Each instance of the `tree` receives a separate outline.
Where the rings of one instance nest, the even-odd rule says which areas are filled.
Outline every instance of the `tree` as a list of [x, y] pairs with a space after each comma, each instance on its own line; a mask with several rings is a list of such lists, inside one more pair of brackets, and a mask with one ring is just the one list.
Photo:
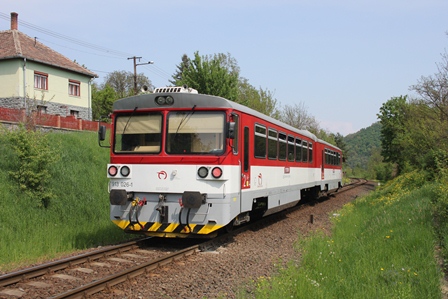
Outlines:
[[182, 75], [185, 70], [189, 68], [190, 64], [190, 60], [187, 55], [188, 54], [183, 54], [181, 63], [175, 67], [177, 67], [177, 70], [174, 75], [172, 75], [173, 80], [168, 81], [175, 86], [179, 86], [178, 83], [182, 81]]
[[448, 121], [448, 54], [445, 52], [442, 56], [442, 62], [437, 64], [438, 72], [431, 76], [426, 77], [422, 76], [418, 83], [409, 88], [414, 91], [421, 96], [421, 98], [425, 104], [436, 109], [439, 113], [439, 117], [441, 121]]
[[106, 85], [103, 89], [99, 89], [97, 85], [93, 83], [92, 88], [92, 115], [94, 120], [100, 119], [102, 117], [109, 115], [112, 111], [112, 107], [114, 102], [118, 99], [118, 96], [114, 89], [109, 85]]
[[397, 163], [399, 171], [403, 169], [405, 160], [402, 154], [405, 148], [401, 142], [404, 137], [406, 130], [405, 123], [407, 107], [408, 107], [406, 102], [407, 96], [402, 96], [398, 97], [394, 97], [382, 105], [380, 109], [380, 113], [377, 115], [380, 120], [381, 126], [381, 137], [382, 155], [385, 159], [386, 162]]
[[[119, 98], [123, 98], [134, 95], [134, 75], [132, 72], [122, 71], [115, 71], [110, 73], [105, 77], [105, 81], [103, 85], [104, 86], [110, 85], [115, 91], [118, 97]], [[137, 75], [137, 89], [140, 90], [145, 84], [149, 88], [153, 88], [151, 81], [142, 73]]]
[[212, 55], [200, 56], [198, 52], [195, 52], [195, 56], [193, 60], [184, 54], [181, 61], [172, 77], [175, 80], [169, 81], [174, 85], [179, 86], [186, 85], [195, 89], [200, 93], [208, 94], [223, 97], [251, 108], [274, 118], [279, 118], [279, 113], [276, 106], [277, 102], [272, 92], [267, 89], [260, 88], [258, 89], [251, 85], [247, 79], [239, 76], [240, 70], [236, 60], [229, 54], [220, 53]]
[[240, 77], [239, 79], [238, 92], [238, 96], [236, 100], [237, 103], [244, 105], [259, 112], [274, 118], [279, 119], [281, 115], [277, 109], [277, 101], [274, 97], [273, 93], [267, 89], [262, 89], [261, 87], [258, 89], [251, 85], [246, 78]]
[[348, 160], [349, 159], [349, 155], [347, 149], [347, 145], [344, 138], [342, 134], [338, 133], [337, 134], [333, 134], [334, 144], [339, 148], [340, 148], [343, 154], [344, 160]]
[[421, 139], [421, 144], [434, 149], [427, 154], [425, 164], [433, 164], [436, 162], [431, 160], [437, 159], [440, 150], [448, 152], [448, 54], [445, 52], [442, 56], [442, 62], [437, 64], [438, 72], [431, 76], [423, 77], [417, 83], [409, 88], [422, 97], [414, 102], [419, 105], [412, 111], [415, 119], [420, 121], [413, 121], [413, 132], [417, 134], [413, 137]]
[[320, 129], [319, 123], [314, 117], [309, 114], [303, 102], [298, 103], [300, 104], [289, 105], [285, 105], [282, 110], [280, 114], [280, 119], [281, 121], [299, 129], [312, 131], [313, 129], [317, 133]]
[[[235, 60], [229, 56], [231, 55], [219, 54], [204, 56], [200, 56], [198, 52], [194, 52], [194, 60], [189, 60], [189, 64], [182, 62], [181, 66], [183, 69], [179, 79], [174, 78], [177, 86], [186, 85], [195, 89], [200, 93], [224, 97], [235, 102], [238, 96], [238, 87], [239, 69], [236, 64]], [[179, 77], [179, 73], [172, 76]], [[183, 61], [186, 59], [183, 56]]]

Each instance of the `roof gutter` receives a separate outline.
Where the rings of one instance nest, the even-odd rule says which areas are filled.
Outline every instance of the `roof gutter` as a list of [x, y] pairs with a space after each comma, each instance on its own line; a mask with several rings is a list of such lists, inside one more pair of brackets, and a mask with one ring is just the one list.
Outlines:
[[27, 111], [27, 104], [26, 97], [27, 99], [26, 88], [26, 59], [24, 56], [23, 69], [23, 97], [24, 101], [23, 108], [24, 106], [26, 113]]

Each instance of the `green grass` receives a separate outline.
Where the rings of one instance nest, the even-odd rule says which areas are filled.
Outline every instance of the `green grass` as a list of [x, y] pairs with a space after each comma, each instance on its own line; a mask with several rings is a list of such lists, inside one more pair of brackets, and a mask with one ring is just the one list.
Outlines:
[[125, 234], [109, 221], [109, 208], [108, 181], [106, 177], [106, 167], [109, 157], [108, 149], [98, 147], [97, 134], [92, 132], [75, 132], [71, 133], [47, 133], [50, 146], [60, 155], [60, 159], [50, 167], [51, 177], [50, 188], [55, 196], [50, 202], [48, 208], [39, 207], [35, 204], [35, 200], [20, 192], [16, 183], [9, 177], [8, 172], [14, 168], [16, 156], [2, 134], [0, 134], [0, 150], [3, 154], [0, 163], [0, 193], [0, 270], [5, 271], [21, 265], [59, 256], [64, 253], [112, 243], [127, 239], [131, 236]]
[[278, 276], [258, 279], [255, 298], [401, 298], [441, 298], [440, 285], [441, 271], [436, 262], [435, 251], [437, 240], [433, 227], [432, 203], [437, 195], [434, 191], [434, 184], [430, 183], [425, 184], [421, 175], [415, 173], [403, 177], [386, 186], [379, 191], [347, 205], [334, 216], [334, 229], [330, 237], [318, 234], [300, 240], [296, 247], [303, 253], [300, 265], [291, 265], [285, 269], [281, 269]]

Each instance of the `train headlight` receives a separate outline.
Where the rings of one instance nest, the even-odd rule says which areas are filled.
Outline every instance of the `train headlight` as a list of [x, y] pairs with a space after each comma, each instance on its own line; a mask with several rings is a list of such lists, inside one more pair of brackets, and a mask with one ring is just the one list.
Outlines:
[[156, 104], [161, 106], [164, 105], [172, 105], [174, 102], [174, 98], [171, 96], [159, 96], [155, 98], [155, 100]]
[[208, 173], [208, 168], [207, 168], [203, 166], [199, 168], [198, 171], [198, 175], [200, 178], [204, 178], [207, 177]]
[[166, 98], [162, 96], [159, 96], [158, 98], [157, 96], [155, 100], [158, 105], [165, 105], [166, 101]]
[[120, 173], [123, 177], [125, 177], [129, 176], [130, 172], [130, 168], [127, 166], [123, 166], [122, 168], [121, 166]]
[[166, 99], [166, 104], [168, 105], [172, 105], [174, 102], [174, 98], [170, 96], [167, 96]]
[[223, 172], [221, 168], [219, 167], [214, 167], [212, 170], [212, 176], [215, 178], [220, 178], [222, 176]]
[[118, 171], [118, 168], [115, 166], [110, 166], [108, 170], [108, 174], [113, 177], [117, 175]]

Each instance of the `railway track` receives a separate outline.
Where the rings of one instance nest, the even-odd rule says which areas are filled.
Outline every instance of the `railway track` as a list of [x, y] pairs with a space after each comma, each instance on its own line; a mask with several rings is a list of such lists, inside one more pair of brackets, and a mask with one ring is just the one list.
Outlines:
[[[142, 245], [146, 241], [140, 240], [109, 247], [72, 257], [7, 274], [0, 276], [0, 298], [86, 298], [105, 289], [124, 282], [143, 274], [152, 272], [169, 264], [202, 251], [210, 251], [233, 238], [231, 237], [243, 231], [266, 225], [276, 221], [286, 213], [291, 212], [301, 207], [299, 206], [283, 212], [266, 217], [259, 221], [236, 229], [229, 234], [222, 235], [214, 239], [172, 252], [151, 251], [142, 249]], [[107, 267], [108, 263], [111, 269], [110, 274], [102, 277], [97, 277], [95, 267]], [[338, 193], [344, 192], [363, 184], [365, 180], [358, 179], [350, 184], [344, 186]]]

